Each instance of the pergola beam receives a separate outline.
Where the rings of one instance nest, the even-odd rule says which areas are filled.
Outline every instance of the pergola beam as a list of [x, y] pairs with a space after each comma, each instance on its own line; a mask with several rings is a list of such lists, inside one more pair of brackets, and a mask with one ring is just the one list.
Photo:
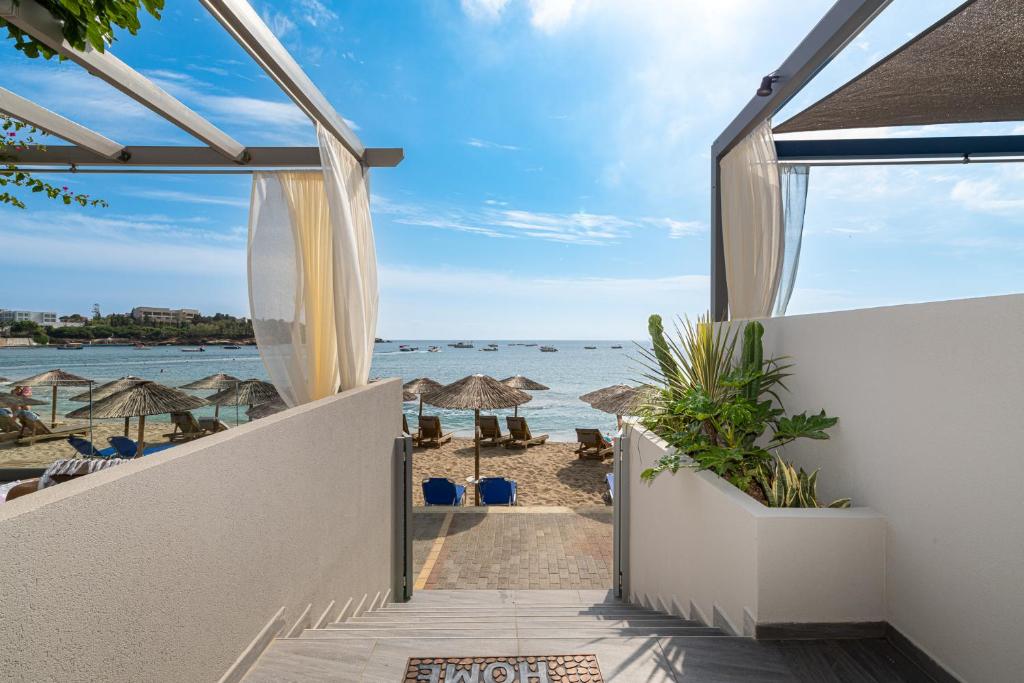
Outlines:
[[34, 0], [0, 0], [0, 17], [29, 34], [52, 49], [83, 67], [88, 71], [208, 145], [226, 158], [236, 161], [244, 161], [246, 156], [245, 147], [152, 82], [115, 57], [110, 51], [99, 52], [91, 48], [81, 51], [75, 49], [64, 40], [59, 23], [47, 9]]
[[203, 5], [310, 119], [321, 124], [335, 136], [356, 158], [364, 162], [365, 147], [343, 118], [315, 85], [246, 0], [201, 0]]
[[780, 163], [803, 163], [809, 165], [827, 165], [860, 164], [873, 162], [884, 163], [959, 163], [1005, 159], [1009, 157], [1024, 157], [1024, 135], [1007, 135], [1003, 136], [975, 136], [908, 138], [837, 139], [775, 140], [775, 146]]
[[725, 320], [728, 316], [728, 302], [721, 214], [720, 161], [729, 150], [762, 122], [775, 114], [795, 95], [889, 4], [892, 0], [837, 0], [833, 6], [774, 73], [777, 78], [769, 95], [763, 97], [755, 95], [713, 143], [711, 158], [711, 255], [710, 270], [711, 290], [710, 305], [713, 321]]
[[98, 133], [45, 108], [0, 86], [0, 111], [27, 124], [108, 159], [118, 159], [123, 156], [124, 146]]
[[[248, 147], [249, 159], [245, 164], [233, 163], [208, 147], [162, 146], [131, 146], [123, 148], [129, 157], [124, 160], [113, 160], [82, 147], [58, 145], [44, 148], [29, 148], [22, 151], [9, 153], [14, 166], [86, 167], [134, 169], [139, 170], [146, 168], [207, 169], [225, 168], [230, 169], [243, 169], [247, 167], [266, 168], [319, 168], [321, 164], [318, 147]], [[383, 167], [395, 167], [403, 158], [403, 150], [399, 148], [369, 148], [364, 150], [364, 161], [368, 166]]]

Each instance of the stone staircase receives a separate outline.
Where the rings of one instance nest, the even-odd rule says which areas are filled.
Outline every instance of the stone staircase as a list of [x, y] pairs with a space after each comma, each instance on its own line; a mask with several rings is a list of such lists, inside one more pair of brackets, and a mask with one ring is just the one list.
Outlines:
[[664, 613], [615, 601], [606, 591], [420, 591], [407, 603], [395, 603], [316, 629], [305, 629], [297, 637], [276, 639], [248, 673], [245, 681], [404, 681], [408, 658], [568, 655], [597, 655], [605, 680], [675, 681], [660, 644], [666, 638], [675, 643], [697, 639], [744, 641], [725, 636], [720, 630]]

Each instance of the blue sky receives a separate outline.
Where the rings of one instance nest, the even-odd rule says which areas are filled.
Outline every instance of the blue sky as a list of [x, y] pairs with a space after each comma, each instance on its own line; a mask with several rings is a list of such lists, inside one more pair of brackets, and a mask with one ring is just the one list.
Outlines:
[[[649, 312], [696, 315], [708, 307], [708, 152], [712, 140], [832, 3], [821, 0], [719, 0], [713, 3], [636, 0], [453, 0], [399, 1], [253, 0], [269, 24], [368, 146], [404, 146], [407, 158], [398, 168], [375, 170], [371, 184], [381, 282], [380, 335], [404, 338], [640, 338]], [[35, 200], [25, 212], [0, 208], [2, 260], [9, 285], [0, 306], [86, 313], [95, 301], [106, 311], [125, 311], [136, 305], [179, 306], [243, 314], [247, 311], [244, 255], [249, 184], [247, 176], [167, 176], [78, 175], [60, 181], [109, 200], [109, 209], [68, 210]], [[1022, 277], [1024, 171], [1016, 165], [980, 165], [814, 169], [811, 175], [804, 250], [790, 312], [806, 312], [1016, 292]], [[315, 144], [311, 125], [196, 3], [172, 3], [161, 22], [146, 20], [139, 37], [123, 36], [114, 53], [247, 145]], [[196, 144], [186, 135], [71, 64], [32, 62], [9, 49], [0, 50], [2, 85], [127, 144]], [[776, 119], [796, 112], [862, 70], [958, 4], [955, 0], [897, 1]], [[843, 133], [862, 136], [1019, 132], [1017, 123]]]

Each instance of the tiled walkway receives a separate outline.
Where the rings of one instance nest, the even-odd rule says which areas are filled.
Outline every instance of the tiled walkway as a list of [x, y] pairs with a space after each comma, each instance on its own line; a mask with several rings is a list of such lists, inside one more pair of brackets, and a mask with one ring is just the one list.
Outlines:
[[[414, 568], [419, 589], [609, 589], [612, 585], [612, 519], [610, 509], [576, 510], [553, 508], [558, 511], [492, 509], [484, 511], [418, 512], [414, 513]], [[440, 533], [447, 522], [448, 529], [444, 537]]]

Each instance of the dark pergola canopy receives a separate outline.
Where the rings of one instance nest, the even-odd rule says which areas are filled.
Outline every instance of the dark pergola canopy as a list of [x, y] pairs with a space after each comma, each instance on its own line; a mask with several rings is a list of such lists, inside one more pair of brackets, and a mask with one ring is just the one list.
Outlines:
[[969, 0], [894, 52], [824, 98], [776, 127], [774, 132], [781, 133], [875, 127], [1024, 120], [1024, 4], [1018, 0]]

